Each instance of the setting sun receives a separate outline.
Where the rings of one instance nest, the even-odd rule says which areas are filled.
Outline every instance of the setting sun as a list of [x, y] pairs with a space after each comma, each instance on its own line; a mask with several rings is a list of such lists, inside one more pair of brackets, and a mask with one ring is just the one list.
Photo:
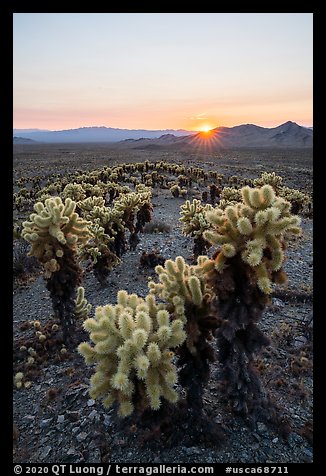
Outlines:
[[204, 125], [200, 128], [200, 132], [209, 133], [212, 129], [213, 127], [210, 125]]

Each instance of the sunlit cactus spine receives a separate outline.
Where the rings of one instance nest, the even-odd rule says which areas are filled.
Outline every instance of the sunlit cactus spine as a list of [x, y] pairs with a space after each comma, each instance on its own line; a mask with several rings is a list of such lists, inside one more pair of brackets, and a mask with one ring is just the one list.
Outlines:
[[269, 184], [262, 187], [252, 189], [247, 186], [241, 189], [242, 202], [228, 207], [224, 210], [217, 208], [205, 214], [211, 228], [204, 232], [204, 236], [216, 249], [213, 258], [202, 263], [202, 270], [210, 287], [217, 297], [217, 310], [222, 323], [216, 332], [219, 351], [219, 358], [223, 368], [222, 380], [226, 381], [225, 390], [228, 397], [232, 402], [234, 410], [242, 414], [257, 415], [268, 414], [271, 410], [268, 397], [254, 369], [254, 355], [269, 342], [257, 325], [272, 292], [272, 283], [285, 283], [286, 276], [282, 268], [285, 257], [285, 246], [287, 237], [291, 234], [299, 235], [300, 231], [300, 218], [290, 213], [291, 204], [283, 199], [276, 197], [273, 189]]
[[70, 342], [75, 324], [75, 297], [77, 286], [81, 283], [82, 271], [76, 259], [78, 245], [87, 242], [90, 237], [89, 223], [80, 217], [75, 211], [76, 203], [69, 198], [63, 203], [60, 197], [46, 199], [44, 204], [39, 202], [34, 205], [35, 213], [30, 214], [29, 221], [23, 222], [22, 237], [32, 245], [29, 256], [35, 256], [44, 267], [44, 277], [47, 282], [46, 286], [50, 293], [55, 314], [60, 319], [65, 341]]

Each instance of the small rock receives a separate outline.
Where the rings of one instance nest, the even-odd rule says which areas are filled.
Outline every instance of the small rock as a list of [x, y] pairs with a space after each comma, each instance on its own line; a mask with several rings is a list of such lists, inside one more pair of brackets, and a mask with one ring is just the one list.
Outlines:
[[277, 437], [273, 439], [272, 442], [273, 443], [277, 443], [278, 442], [278, 438]]
[[35, 416], [31, 415], [26, 415], [23, 417], [23, 421], [29, 423], [33, 422], [35, 420]]
[[291, 448], [303, 442], [303, 438], [295, 433], [291, 433], [288, 437], [288, 442]]
[[88, 462], [95, 463], [101, 463], [101, 453], [99, 449], [100, 448], [96, 448], [90, 456], [89, 455]]
[[107, 427], [111, 425], [111, 417], [107, 415], [104, 416], [104, 420], [103, 422], [106, 427]]
[[75, 422], [79, 420], [79, 412], [77, 411], [70, 411], [66, 412], [67, 419], [72, 422]]
[[69, 456], [73, 456], [78, 454], [78, 453], [74, 447], [72, 447], [68, 449], [67, 454]]
[[284, 307], [284, 302], [281, 300], [277, 298], [273, 298], [272, 300], [272, 304], [277, 307], [281, 307], [280, 308]]
[[86, 432], [82, 432], [78, 434], [76, 438], [79, 442], [85, 441], [86, 437], [87, 439], [88, 434]]
[[253, 432], [252, 435], [257, 441], [260, 441], [261, 439], [261, 437], [255, 432]]
[[41, 451], [43, 452], [41, 452], [39, 457], [41, 461], [46, 459], [50, 453], [52, 449], [51, 446], [47, 446]]
[[65, 419], [65, 416], [63, 415], [59, 415], [57, 419], [57, 423], [63, 423]]
[[313, 454], [312, 451], [308, 450], [310, 449], [303, 448], [302, 452], [307, 456], [307, 457], [312, 459], [313, 458]]
[[90, 399], [87, 401], [87, 405], [90, 407], [95, 405], [95, 401], [96, 400]]
[[49, 426], [53, 419], [54, 418], [47, 418], [49, 419], [44, 419], [40, 422], [40, 426], [41, 428], [45, 428]]
[[249, 455], [247, 452], [243, 451], [240, 456], [241, 458], [241, 462], [246, 462], [248, 461]]
[[98, 418], [98, 412], [94, 409], [88, 416], [89, 419], [94, 420], [97, 418]]
[[304, 336], [298, 336], [294, 339], [293, 343], [293, 347], [298, 348], [300, 348], [306, 345], [308, 341], [306, 337]]
[[72, 428], [72, 433], [74, 433], [74, 434], [78, 431], [80, 430], [79, 426]]
[[265, 424], [260, 422], [258, 422], [257, 425], [257, 432], [260, 434], [266, 434], [267, 430], [267, 428]]

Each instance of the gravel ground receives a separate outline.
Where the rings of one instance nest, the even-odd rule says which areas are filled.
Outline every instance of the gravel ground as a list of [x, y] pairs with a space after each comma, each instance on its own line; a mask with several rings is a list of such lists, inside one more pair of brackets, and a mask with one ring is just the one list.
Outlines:
[[[51, 359], [40, 362], [41, 373], [34, 378], [29, 389], [14, 389], [14, 423], [15, 427], [14, 462], [37, 463], [96, 463], [105, 462], [128, 463], [234, 463], [271, 462], [276, 463], [313, 462], [312, 439], [312, 298], [312, 219], [302, 219], [303, 235], [290, 243], [285, 269], [289, 277], [288, 293], [276, 294], [270, 307], [266, 309], [260, 326], [271, 338], [271, 345], [257, 358], [262, 378], [270, 393], [280, 405], [290, 421], [292, 430], [286, 439], [260, 421], [252, 431], [243, 419], [232, 415], [227, 404], [219, 396], [214, 369], [205, 395], [205, 410], [209, 418], [220, 424], [225, 436], [224, 442], [208, 446], [181, 438], [178, 444], [171, 448], [156, 442], [143, 442], [138, 430], [118, 421], [113, 410], [105, 410], [100, 403], [91, 399], [88, 394], [88, 382], [93, 370], [85, 365], [83, 360], [74, 349], [56, 363]], [[136, 251], [126, 253], [121, 264], [110, 273], [106, 287], [100, 286], [91, 272], [85, 273], [84, 284], [86, 297], [93, 307], [115, 301], [118, 289], [125, 289], [143, 296], [147, 293], [147, 279], [155, 274], [152, 270], [140, 269], [139, 259], [142, 252], [158, 249], [164, 258], [174, 258], [180, 254], [189, 260], [192, 253], [192, 240], [181, 235], [181, 227], [178, 221], [179, 207], [183, 200], [172, 198], [170, 191], [159, 191], [159, 195], [154, 197], [154, 219], [170, 225], [171, 229], [162, 233], [143, 234]], [[43, 278], [40, 274], [33, 282], [15, 288], [13, 299], [15, 345], [32, 334], [31, 328], [22, 329], [21, 325], [28, 321], [39, 320], [43, 326], [52, 315], [51, 303]]]

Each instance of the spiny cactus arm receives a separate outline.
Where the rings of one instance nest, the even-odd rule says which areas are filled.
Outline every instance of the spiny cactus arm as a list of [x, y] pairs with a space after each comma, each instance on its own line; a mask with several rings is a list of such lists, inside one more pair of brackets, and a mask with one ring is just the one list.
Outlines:
[[87, 318], [88, 315], [92, 307], [93, 306], [89, 303], [88, 303], [86, 298], [85, 297], [85, 291], [83, 287], [78, 287], [77, 290], [77, 295], [75, 301], [75, 313], [76, 317], [79, 317], [83, 319]]

